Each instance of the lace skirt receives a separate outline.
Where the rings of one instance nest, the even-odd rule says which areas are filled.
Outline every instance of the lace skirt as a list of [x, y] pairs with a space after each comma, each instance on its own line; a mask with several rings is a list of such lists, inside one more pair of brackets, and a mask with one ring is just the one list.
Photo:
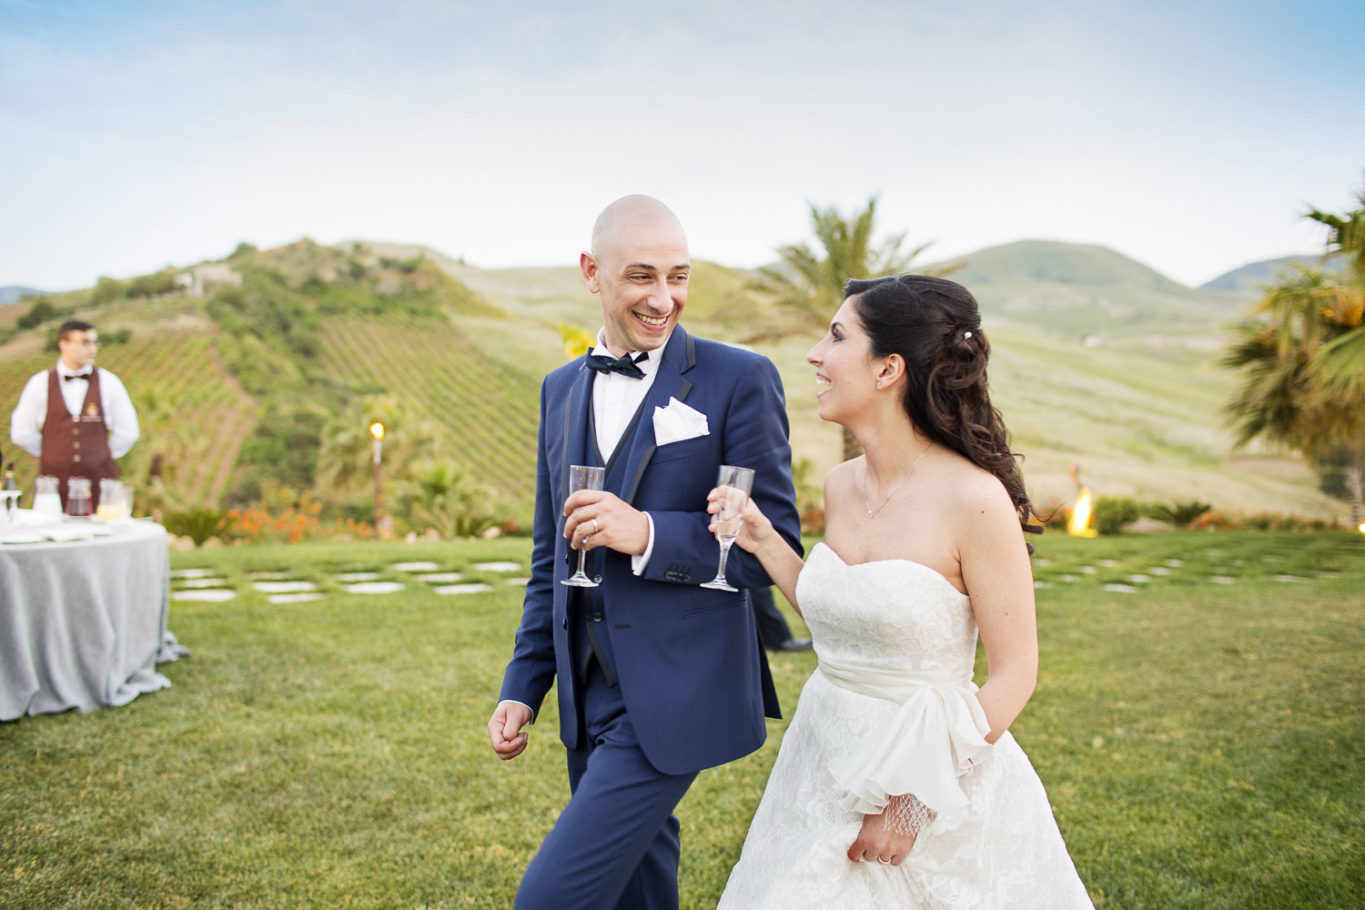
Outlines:
[[907, 859], [898, 866], [850, 861], [845, 854], [860, 830], [863, 815], [844, 809], [830, 767], [854, 744], [894, 721], [898, 704], [837, 687], [817, 671], [805, 685], [738, 861], [717, 910], [838, 910], [842, 908], [1036, 908], [1050, 910], [1093, 907], [1063, 843], [1042, 785], [1028, 759], [1008, 732], [986, 751], [960, 781], [970, 805], [938, 816], [921, 832]]

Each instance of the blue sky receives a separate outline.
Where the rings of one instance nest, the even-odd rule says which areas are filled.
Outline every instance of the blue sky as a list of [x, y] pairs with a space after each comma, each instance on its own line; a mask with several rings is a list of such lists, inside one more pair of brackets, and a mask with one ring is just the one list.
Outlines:
[[850, 209], [879, 193], [879, 226], [933, 243], [927, 260], [1028, 237], [1108, 245], [1190, 285], [1248, 261], [1321, 248], [1322, 233], [1300, 217], [1308, 205], [1344, 210], [1365, 181], [1365, 4], [1357, 0], [1278, 2], [969, 0], [953, 3], [866, 0], [659, 4], [582, 0], [578, 3], [288, 0], [273, 2], [72, 2], [0, 0], [0, 283], [59, 290], [224, 256], [242, 239], [266, 247], [308, 236], [322, 242], [362, 239], [422, 243], [480, 266], [572, 264], [600, 207], [628, 191], [657, 194], [683, 217], [695, 256], [743, 267], [769, 262], [780, 244], [808, 238], [808, 202]]

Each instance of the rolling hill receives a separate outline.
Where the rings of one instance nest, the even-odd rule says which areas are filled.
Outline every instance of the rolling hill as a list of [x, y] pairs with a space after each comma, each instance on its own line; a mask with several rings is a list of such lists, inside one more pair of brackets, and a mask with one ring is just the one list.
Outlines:
[[[178, 271], [202, 279], [166, 293], [95, 301], [92, 290], [50, 296], [54, 305], [92, 319], [106, 338], [127, 331], [127, 340], [102, 350], [99, 362], [123, 376], [143, 414], [144, 436], [126, 461], [125, 477], [144, 478], [159, 454], [163, 477], [180, 503], [238, 504], [259, 491], [261, 477], [278, 474], [299, 485], [318, 477], [324, 437], [341, 422], [360, 420], [360, 401], [386, 395], [438, 427], [442, 454], [464, 464], [514, 512], [528, 510], [532, 491], [539, 377], [565, 359], [559, 326], [596, 330], [597, 302], [584, 288], [576, 266], [482, 270], [418, 246], [360, 242], [329, 247], [303, 240], [272, 251], [240, 250], [228, 259]], [[993, 395], [1011, 427], [1035, 501], [1044, 504], [1072, 499], [1071, 468], [1097, 493], [1168, 502], [1199, 499], [1236, 514], [1268, 511], [1323, 517], [1344, 515], [1345, 507], [1318, 493], [1311, 472], [1297, 460], [1260, 451], [1234, 452], [1219, 411], [1235, 379], [1216, 365], [1226, 325], [1243, 311], [1250, 297], [1183, 286], [1107, 248], [1024, 240], [974, 253], [954, 276], [977, 293], [993, 349]], [[692, 331], [736, 344], [773, 316], [773, 304], [746, 271], [698, 261], [685, 320]], [[803, 359], [815, 337], [788, 337], [757, 346], [777, 363], [786, 381], [794, 451], [817, 480], [839, 458], [839, 433], [816, 416], [812, 372]], [[19, 305], [0, 318], [0, 408], [11, 409], [24, 380], [56, 356], [44, 349], [52, 324], [21, 332], [13, 327]], [[29, 485], [35, 459], [19, 458], [21, 483]], [[341, 497], [344, 491], [321, 489], [323, 497]], [[368, 449], [353, 454], [362, 470]]]
[[1257, 295], [1261, 286], [1274, 282], [1281, 272], [1299, 266], [1322, 269], [1330, 273], [1343, 271], [1346, 260], [1342, 257], [1335, 257], [1324, 262], [1320, 254], [1300, 254], [1249, 263], [1217, 277], [1200, 287], [1205, 290], [1246, 295]]

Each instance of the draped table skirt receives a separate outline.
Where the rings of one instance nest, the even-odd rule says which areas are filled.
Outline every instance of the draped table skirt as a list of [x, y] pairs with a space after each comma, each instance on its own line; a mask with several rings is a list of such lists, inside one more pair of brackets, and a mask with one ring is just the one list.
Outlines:
[[126, 704], [138, 695], [170, 686], [170, 680], [155, 670], [157, 663], [188, 654], [167, 630], [169, 599], [169, 557], [165, 527], [141, 520], [110, 523], [108, 536], [59, 542], [6, 543], [0, 546], [0, 720], [73, 709], [84, 711]]

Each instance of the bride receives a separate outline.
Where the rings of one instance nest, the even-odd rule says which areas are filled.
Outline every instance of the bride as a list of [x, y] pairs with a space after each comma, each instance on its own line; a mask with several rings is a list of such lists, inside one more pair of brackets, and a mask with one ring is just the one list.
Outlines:
[[[1038, 662], [1034, 598], [1026, 532], [1031, 508], [1002, 420], [989, 401], [986, 372], [989, 346], [981, 330], [976, 301], [964, 287], [945, 279], [906, 275], [850, 283], [826, 336], [807, 354], [820, 382], [819, 415], [849, 428], [866, 454], [835, 467], [825, 481], [826, 535], [804, 564], [752, 503], [745, 512], [737, 544], [756, 555], [811, 629], [820, 665], [804, 687], [743, 848], [718, 906], [738, 910], [809, 908], [1088, 908], [1092, 906], [1063, 843], [1040, 780], [1008, 730], [1034, 691]], [[988, 661], [988, 680], [978, 690], [972, 679], [978, 629]], [[723, 492], [715, 490], [709, 507], [714, 514]]]

